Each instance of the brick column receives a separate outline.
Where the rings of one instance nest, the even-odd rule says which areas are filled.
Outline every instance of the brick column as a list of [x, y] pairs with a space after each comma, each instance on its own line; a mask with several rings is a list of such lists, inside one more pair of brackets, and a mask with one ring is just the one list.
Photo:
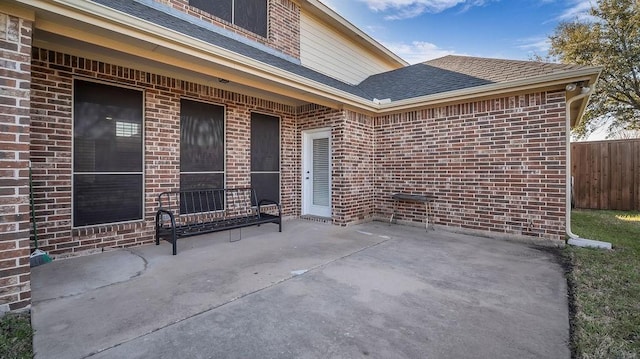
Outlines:
[[30, 250], [29, 235], [30, 231], [28, 170], [29, 166], [30, 86], [30, 72], [32, 21], [13, 16], [0, 12], [0, 228], [0, 312], [28, 307], [31, 299], [29, 258]]
[[374, 168], [373, 164], [374, 146], [373, 121], [370, 117], [356, 112], [345, 110], [332, 139], [333, 163], [332, 176], [332, 199], [334, 210], [333, 217], [334, 223], [342, 225], [352, 224], [372, 220], [374, 208]]

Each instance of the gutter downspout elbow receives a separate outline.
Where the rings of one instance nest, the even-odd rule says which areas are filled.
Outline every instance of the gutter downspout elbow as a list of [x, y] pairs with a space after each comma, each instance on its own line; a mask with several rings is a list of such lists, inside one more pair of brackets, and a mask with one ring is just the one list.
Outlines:
[[566, 244], [583, 247], [590, 247], [607, 249], [611, 249], [612, 247], [611, 243], [605, 242], [582, 238], [572, 232], [571, 223], [571, 201], [572, 195], [571, 154], [571, 104], [576, 101], [590, 96], [593, 92], [593, 85], [587, 92], [575, 96], [567, 100], [566, 105], [566, 189], [566, 207], [565, 222], [566, 233], [569, 238]]

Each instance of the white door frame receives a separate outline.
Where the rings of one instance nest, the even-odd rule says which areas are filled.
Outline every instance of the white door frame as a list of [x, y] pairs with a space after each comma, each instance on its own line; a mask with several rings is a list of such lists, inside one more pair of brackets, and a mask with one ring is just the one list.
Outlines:
[[[332, 180], [332, 168], [331, 153], [332, 149], [331, 136], [331, 128], [321, 128], [310, 130], [302, 131], [302, 175], [301, 179], [302, 183], [302, 215], [312, 215], [329, 218], [332, 218], [332, 200], [331, 196]], [[329, 204], [328, 208], [324, 206], [318, 206], [313, 204], [313, 180], [312, 176], [313, 154], [313, 150], [312, 146], [313, 140], [320, 138], [328, 138], [329, 142], [329, 200]]]

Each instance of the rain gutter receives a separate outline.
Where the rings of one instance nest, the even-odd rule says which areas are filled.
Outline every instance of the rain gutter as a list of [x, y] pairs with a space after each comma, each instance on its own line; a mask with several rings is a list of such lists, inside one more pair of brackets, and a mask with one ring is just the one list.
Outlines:
[[573, 184], [571, 172], [571, 144], [570, 140], [571, 132], [571, 105], [573, 102], [587, 98], [592, 94], [594, 90], [593, 84], [588, 90], [567, 100], [566, 107], [566, 188], [566, 223], [565, 225], [567, 237], [568, 236], [567, 244], [575, 246], [608, 249], [612, 249], [612, 243], [600, 241], [590, 239], [582, 238], [572, 232], [571, 223], [571, 210], [572, 186]]

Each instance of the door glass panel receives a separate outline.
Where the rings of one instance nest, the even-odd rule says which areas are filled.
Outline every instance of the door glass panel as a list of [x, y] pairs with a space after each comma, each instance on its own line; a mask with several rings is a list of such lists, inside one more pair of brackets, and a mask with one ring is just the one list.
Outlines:
[[319, 139], [313, 139], [313, 170], [313, 197], [312, 204], [320, 206], [330, 206], [329, 189], [329, 138], [321, 138]]

